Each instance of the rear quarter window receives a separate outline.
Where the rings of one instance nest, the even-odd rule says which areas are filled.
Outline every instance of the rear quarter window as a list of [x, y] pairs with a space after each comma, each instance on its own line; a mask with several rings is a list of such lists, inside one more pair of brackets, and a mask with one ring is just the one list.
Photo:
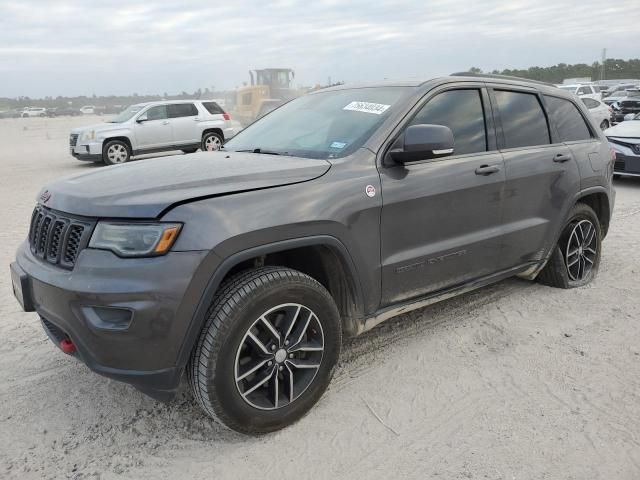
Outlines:
[[573, 141], [590, 140], [592, 137], [591, 131], [583, 117], [576, 106], [569, 100], [551, 96], [545, 96], [545, 100], [551, 120], [555, 125], [562, 142]]
[[495, 90], [494, 93], [501, 121], [505, 144], [505, 148], [515, 148], [550, 144], [550, 135], [546, 117], [536, 94], [530, 93], [501, 90]]
[[214, 115], [219, 114], [223, 114], [225, 113], [223, 109], [215, 102], [203, 102], [202, 104], [209, 113]]

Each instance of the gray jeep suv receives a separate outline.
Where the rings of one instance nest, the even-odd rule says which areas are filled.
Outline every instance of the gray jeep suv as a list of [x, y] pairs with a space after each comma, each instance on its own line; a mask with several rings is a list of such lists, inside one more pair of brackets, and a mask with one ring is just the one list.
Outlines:
[[196, 400], [209, 415], [232, 429], [248, 433], [270, 432], [296, 421], [316, 403], [327, 387], [339, 358], [343, 336], [357, 335], [393, 316], [516, 275], [561, 288], [582, 287], [595, 277], [614, 202], [612, 185], [613, 159], [606, 139], [579, 99], [553, 86], [506, 77], [458, 75], [426, 81], [329, 88], [293, 100], [251, 125], [226, 144], [224, 150], [190, 155], [178, 162], [168, 158], [115, 166], [52, 182], [40, 193], [28, 235], [11, 267], [15, 295], [26, 310], [37, 312], [48, 335], [63, 351], [76, 356], [96, 372], [129, 383], [159, 400], [172, 399], [185, 371]]

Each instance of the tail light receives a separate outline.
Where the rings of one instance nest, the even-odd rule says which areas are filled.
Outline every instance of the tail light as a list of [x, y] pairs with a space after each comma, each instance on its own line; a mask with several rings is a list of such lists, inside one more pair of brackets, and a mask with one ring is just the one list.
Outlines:
[[230, 120], [230, 116], [229, 114], [225, 112], [224, 114], [223, 112], [223, 116], [224, 120], [228, 120], [226, 121]]

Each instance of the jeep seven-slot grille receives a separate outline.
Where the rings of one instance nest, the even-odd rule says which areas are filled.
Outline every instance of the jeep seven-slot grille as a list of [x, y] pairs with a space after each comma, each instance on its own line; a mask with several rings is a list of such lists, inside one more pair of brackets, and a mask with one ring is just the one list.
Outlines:
[[29, 242], [32, 253], [39, 258], [55, 265], [69, 269], [73, 268], [81, 250], [86, 247], [94, 224], [90, 220], [76, 218], [50, 210], [41, 206], [37, 206], [32, 215], [29, 234]]

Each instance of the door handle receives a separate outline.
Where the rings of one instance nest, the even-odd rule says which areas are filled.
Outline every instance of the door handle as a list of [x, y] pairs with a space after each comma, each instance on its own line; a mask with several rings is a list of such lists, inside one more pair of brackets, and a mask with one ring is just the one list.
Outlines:
[[162, 125], [167, 125], [170, 123], [168, 122], [170, 121], [166, 120], [162, 122]]
[[554, 162], [558, 163], [562, 163], [570, 160], [571, 158], [571, 156], [566, 154], [557, 154], [553, 159]]
[[198, 122], [201, 120], [197, 117], [196, 117], [192, 119], [196, 122]]
[[492, 174], [497, 172], [501, 169], [498, 166], [494, 165], [482, 165], [475, 170], [475, 174], [478, 175], [482, 175], [484, 176]]

